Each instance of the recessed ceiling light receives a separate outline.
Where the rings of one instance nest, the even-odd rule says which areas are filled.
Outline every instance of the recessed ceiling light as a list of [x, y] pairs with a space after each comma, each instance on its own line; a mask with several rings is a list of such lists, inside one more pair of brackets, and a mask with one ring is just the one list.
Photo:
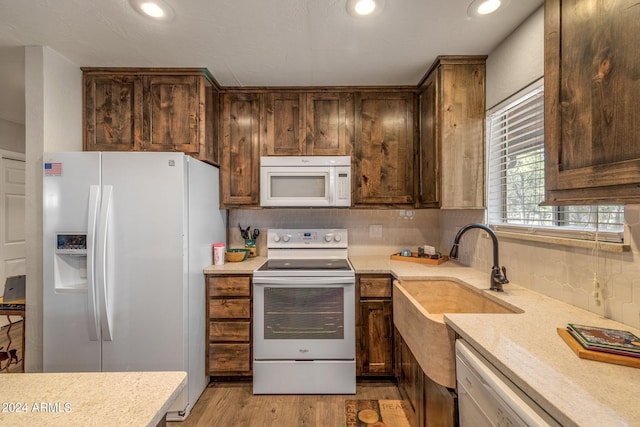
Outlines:
[[149, 17], [161, 21], [168, 21], [174, 18], [174, 14], [172, 8], [167, 3], [162, 0], [129, 0], [132, 7], [139, 13], [146, 17]]
[[469, 6], [467, 10], [467, 15], [472, 18], [485, 16], [496, 12], [503, 9], [508, 5], [510, 0], [473, 0]]
[[347, 11], [352, 15], [357, 17], [366, 16], [370, 16], [377, 15], [383, 9], [384, 5], [384, 0], [347, 0], [346, 5]]

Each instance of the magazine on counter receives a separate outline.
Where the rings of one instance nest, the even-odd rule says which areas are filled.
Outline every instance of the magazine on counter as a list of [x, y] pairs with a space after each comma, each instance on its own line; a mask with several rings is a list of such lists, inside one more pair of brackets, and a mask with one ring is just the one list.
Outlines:
[[634, 357], [640, 357], [640, 338], [628, 331], [591, 326], [574, 324], [569, 324], [567, 330], [585, 348], [589, 350], [609, 352]]

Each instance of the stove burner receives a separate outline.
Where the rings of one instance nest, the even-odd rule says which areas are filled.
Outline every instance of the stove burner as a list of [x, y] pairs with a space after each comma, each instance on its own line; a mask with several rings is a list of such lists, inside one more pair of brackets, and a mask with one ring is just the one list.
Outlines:
[[352, 269], [346, 259], [269, 259], [256, 271], [299, 270], [330, 270], [349, 271]]

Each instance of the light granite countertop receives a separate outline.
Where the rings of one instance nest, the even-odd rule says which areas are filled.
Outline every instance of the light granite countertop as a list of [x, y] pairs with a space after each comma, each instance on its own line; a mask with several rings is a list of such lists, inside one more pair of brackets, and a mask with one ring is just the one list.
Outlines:
[[93, 425], [116, 426], [157, 426], [163, 419], [168, 409], [186, 385], [186, 372], [103, 372], [101, 373], [30, 373], [0, 374], [0, 425], [23, 426], [89, 426]]
[[451, 261], [436, 266], [400, 261], [392, 261], [385, 257], [350, 257], [351, 263], [359, 274], [390, 273], [401, 280], [440, 279], [457, 279], [522, 310], [520, 314], [445, 314], [445, 323], [469, 343], [564, 426], [640, 426], [640, 369], [578, 358], [557, 333], [557, 328], [564, 328], [569, 323], [574, 323], [628, 330], [640, 336], [639, 330], [529, 290], [512, 283], [506, 284], [504, 293], [488, 291], [489, 275]]
[[255, 269], [259, 267], [265, 262], [267, 258], [263, 256], [252, 257], [240, 262], [226, 262], [222, 265], [212, 265], [204, 269], [205, 274], [215, 275], [252, 274]]

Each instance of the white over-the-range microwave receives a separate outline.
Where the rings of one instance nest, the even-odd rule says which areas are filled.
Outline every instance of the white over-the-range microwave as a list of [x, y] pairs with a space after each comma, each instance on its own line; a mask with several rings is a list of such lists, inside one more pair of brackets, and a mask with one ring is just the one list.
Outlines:
[[351, 156], [275, 156], [273, 157], [261, 157], [260, 170], [260, 194], [261, 206], [268, 207], [349, 207], [351, 203]]

